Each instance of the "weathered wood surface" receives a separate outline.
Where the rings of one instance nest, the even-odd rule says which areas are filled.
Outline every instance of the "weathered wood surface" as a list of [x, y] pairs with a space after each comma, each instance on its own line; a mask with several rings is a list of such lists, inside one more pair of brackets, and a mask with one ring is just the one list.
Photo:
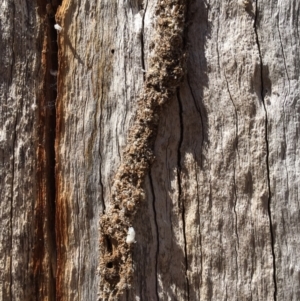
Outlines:
[[[35, 4], [30, 1], [9, 1], [3, 0], [0, 5], [0, 71], [0, 93], [1, 97], [0, 110], [0, 154], [1, 158], [0, 169], [0, 230], [0, 300], [30, 300], [42, 289], [50, 298], [53, 291], [53, 282], [50, 278], [51, 273], [46, 248], [51, 249], [47, 242], [48, 234], [44, 222], [47, 200], [45, 189], [45, 174], [40, 173], [43, 167], [38, 163], [37, 156], [38, 148], [42, 153], [48, 137], [43, 136], [43, 129], [39, 127], [42, 115], [46, 115], [42, 97], [43, 93], [42, 84], [43, 73], [41, 64], [42, 50], [42, 36], [44, 29], [36, 14]], [[42, 273], [41, 267], [44, 262], [47, 267]], [[44, 194], [44, 201], [41, 195]]]
[[[282, 1], [210, 1], [194, 0], [188, 4], [185, 39], [187, 57], [185, 78], [175, 94], [161, 110], [157, 136], [154, 149], [155, 160], [145, 180], [145, 197], [132, 224], [136, 232], [136, 243], [133, 248], [134, 273], [131, 288], [124, 295], [123, 300], [300, 300], [300, 287], [299, 171], [298, 133], [299, 129], [299, 4], [296, 0]], [[72, 0], [52, 1], [52, 7], [41, 2], [3, 0], [0, 12], [1, 27], [0, 117], [0, 213], [0, 300], [96, 300], [100, 295], [100, 217], [110, 205], [112, 183], [118, 169], [143, 88], [143, 84], [154, 49], [156, 13], [156, 1], [78, 1]], [[56, 21], [64, 29], [57, 35], [53, 27]], [[52, 75], [58, 69], [57, 77]]]

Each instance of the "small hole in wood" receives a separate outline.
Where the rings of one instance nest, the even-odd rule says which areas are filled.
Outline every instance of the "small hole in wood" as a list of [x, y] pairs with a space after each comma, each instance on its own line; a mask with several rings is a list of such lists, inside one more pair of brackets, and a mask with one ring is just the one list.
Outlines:
[[107, 250], [111, 255], [112, 251], [112, 243], [110, 237], [106, 235], [105, 238], [106, 246]]
[[107, 268], [112, 268], [113, 267], [113, 263], [112, 262], [108, 262], [106, 265]]
[[113, 49], [111, 49], [111, 53], [114, 54], [115, 50]]

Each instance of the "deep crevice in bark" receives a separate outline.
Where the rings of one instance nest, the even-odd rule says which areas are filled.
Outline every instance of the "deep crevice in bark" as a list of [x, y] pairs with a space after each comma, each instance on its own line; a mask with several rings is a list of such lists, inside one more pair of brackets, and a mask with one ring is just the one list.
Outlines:
[[219, 73], [221, 69], [220, 62], [219, 46], [219, 14], [218, 16], [217, 28], [216, 35], [216, 39], [217, 43], [216, 48], [217, 55], [217, 59], [219, 71]]
[[140, 38], [141, 42], [141, 62], [142, 66], [143, 76], [144, 82], [145, 80], [145, 73], [146, 69], [145, 64], [145, 53], [144, 46], [145, 48], [144, 33], [144, 29], [145, 17], [147, 10], [148, 4], [148, 0], [147, 0], [145, 6], [145, 7], [142, 18], [142, 25]]
[[[99, 147], [99, 155], [100, 159], [99, 174], [99, 181], [101, 192], [101, 199], [103, 210], [102, 209], [102, 214], [105, 214], [106, 208], [104, 197], [104, 187], [102, 179], [103, 178], [102, 173], [102, 164], [103, 160], [102, 159], [102, 155], [100, 145]], [[99, 121], [100, 119], [99, 129], [101, 132], [101, 124], [103, 108], [103, 88], [103, 81], [101, 84], [101, 90], [100, 107], [100, 116]], [[118, 150], [119, 152], [119, 147]]]
[[[55, 169], [56, 155], [55, 150], [56, 128], [56, 107], [55, 107], [57, 95], [57, 76], [53, 75], [57, 72], [58, 66], [58, 54], [57, 33], [54, 27], [55, 21], [54, 17], [49, 19], [51, 44], [51, 48], [53, 47], [51, 58], [51, 66], [50, 73], [54, 82], [52, 87], [54, 87], [52, 94], [53, 107], [51, 113], [46, 109], [48, 111], [46, 119], [48, 119], [45, 124], [46, 130], [49, 129], [48, 144], [46, 152], [48, 152], [48, 166], [47, 170], [48, 176], [48, 187], [49, 201], [48, 206], [49, 234], [54, 230], [51, 229], [56, 229], [55, 221], [56, 203], [55, 205], [56, 193], [56, 180]], [[48, 239], [51, 239], [51, 243], [55, 250], [49, 250], [49, 256], [55, 256], [55, 262], [56, 260], [56, 235], [55, 233]], [[56, 282], [55, 278], [53, 280], [54, 298], [56, 301]], [[56, 265], [53, 269], [53, 276], [56, 277]], [[51, 104], [49, 109], [51, 110]]]
[[236, 134], [235, 149], [238, 153], [238, 131], [239, 133], [238, 115], [236, 106], [233, 100], [233, 98], [229, 88], [229, 85], [227, 77], [225, 72], [224, 71], [224, 76], [226, 83], [227, 90], [229, 95], [229, 97], [234, 108], [235, 114], [236, 124], [235, 122]]
[[[200, 280], [200, 285], [201, 286], [203, 282], [203, 276], [202, 278], [203, 268], [203, 254], [202, 241], [201, 222], [201, 213], [200, 202], [200, 198], [199, 200], [200, 195], [199, 191], [200, 183], [198, 180], [197, 169], [197, 164], [196, 167], [196, 174], [195, 172], [197, 187], [196, 185], [197, 193], [197, 199], [198, 217], [199, 233], [199, 237], [200, 255], [200, 267], [201, 271]], [[199, 293], [199, 301], [201, 301], [201, 293]], [[199, 291], [200, 289], [201, 288], [199, 286]]]
[[[37, 298], [43, 300], [46, 296], [50, 300], [56, 300], [56, 223], [56, 207], [55, 203], [56, 193], [55, 161], [56, 117], [57, 80], [58, 60], [58, 54], [57, 33], [54, 28], [55, 20], [55, 13], [57, 6], [38, 1], [37, 11], [43, 21], [42, 27], [44, 27], [42, 41], [43, 45], [42, 50], [43, 84], [41, 94], [39, 98], [38, 121], [37, 179], [38, 187], [37, 201], [35, 207], [35, 240], [33, 252], [33, 263], [35, 290]], [[58, 6], [62, 1], [57, 1]]]
[[104, 214], [106, 209], [106, 207], [104, 199], [104, 187], [102, 179], [102, 169], [101, 171], [102, 165], [102, 157], [100, 149], [99, 151], [100, 163], [101, 161], [99, 168], [99, 182], [101, 194], [101, 199], [103, 210], [102, 209], [102, 214]]
[[149, 178], [152, 196], [153, 198], [152, 206], [154, 215], [154, 220], [156, 235], [156, 241], [157, 245], [155, 255], [155, 281], [156, 279], [155, 285], [155, 289], [157, 300], [157, 301], [159, 300], [158, 285], [158, 278], [157, 280], [158, 272], [158, 263], [159, 245], [159, 235], [157, 218], [156, 205], [156, 201], [153, 183], [151, 171], [149, 173]]
[[234, 172], [233, 176], [234, 184], [233, 182], [234, 188], [234, 207], [235, 223], [235, 234], [237, 239], [237, 243], [235, 246], [236, 264], [237, 274], [236, 272], [237, 278], [237, 284], [239, 281], [239, 276], [238, 272], [239, 268], [238, 261], [238, 255], [239, 243], [238, 226], [238, 221], [236, 208], [237, 204], [237, 194], [236, 175], [235, 162], [234, 165]]
[[183, 113], [182, 102], [180, 96], [180, 90], [181, 89], [177, 88], [176, 94], [178, 102], [179, 110], [180, 130], [180, 134], [177, 153], [177, 159], [178, 157], [177, 166], [178, 190], [178, 202], [179, 210], [181, 210], [181, 214], [183, 226], [184, 249], [185, 261], [185, 275], [187, 286], [187, 300], [190, 300], [189, 286], [188, 271], [187, 244], [186, 235], [185, 207], [185, 204], [182, 195], [181, 171], [182, 170], [181, 163], [182, 159], [181, 154], [181, 149], [183, 141], [183, 134], [184, 130], [183, 119]]
[[261, 98], [265, 114], [265, 131], [266, 153], [266, 163], [267, 173], [268, 195], [268, 211], [270, 227], [271, 243], [271, 248], [273, 260], [273, 271], [274, 293], [274, 301], [278, 300], [277, 299], [277, 290], [276, 269], [276, 264], [275, 249], [274, 232], [272, 220], [271, 203], [271, 195], [270, 176], [269, 155], [270, 155], [269, 151], [268, 128], [268, 116], [265, 101], [264, 80], [263, 67], [264, 69], [261, 48], [259, 40], [258, 31], [258, 0], [256, 0], [255, 5], [255, 11], [254, 28], [259, 57], [260, 63], [261, 90]]
[[[188, 74], [187, 76], [187, 82], [192, 98], [196, 109], [199, 114], [200, 117], [201, 127], [202, 134], [201, 139], [201, 153], [202, 155], [204, 140], [204, 129], [203, 116], [201, 110], [201, 109], [198, 104], [195, 97], [193, 90], [191, 86], [190, 80]], [[203, 159], [201, 154], [201, 158], [200, 165], [202, 169], [203, 167]]]

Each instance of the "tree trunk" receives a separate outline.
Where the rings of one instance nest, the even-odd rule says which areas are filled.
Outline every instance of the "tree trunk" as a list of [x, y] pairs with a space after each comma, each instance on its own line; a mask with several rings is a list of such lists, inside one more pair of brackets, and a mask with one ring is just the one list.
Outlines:
[[145, 300], [300, 300], [300, 226], [298, 189], [300, 168], [298, 139], [300, 119], [299, 94], [299, 1], [251, 0], [219, 1], [214, 0], [110, 1], [69, 0], [35, 1], [2, 0], [0, 14], [1, 39], [0, 110], [0, 196], [1, 227], [0, 242], [0, 300]]

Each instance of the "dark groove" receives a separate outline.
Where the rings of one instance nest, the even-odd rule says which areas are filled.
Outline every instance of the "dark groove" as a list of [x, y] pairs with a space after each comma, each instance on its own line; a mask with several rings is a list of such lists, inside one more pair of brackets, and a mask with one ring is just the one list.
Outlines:
[[236, 259], [235, 257], [237, 271], [236, 276], [237, 274], [237, 284], [239, 281], [239, 276], [238, 269], [239, 271], [238, 259], [238, 255], [239, 243], [238, 227], [237, 210], [236, 212], [237, 201], [237, 197], [236, 180], [236, 176], [235, 163], [234, 165], [234, 179], [233, 177], [234, 183], [234, 206], [235, 224], [235, 233], [237, 240], [237, 245], [235, 245], [235, 249]]
[[270, 177], [269, 154], [268, 128], [268, 118], [267, 113], [264, 96], [264, 89], [263, 66], [263, 62], [260, 44], [259, 40], [257, 27], [258, 15], [258, 0], [255, 3], [255, 13], [254, 28], [259, 55], [260, 62], [261, 68], [260, 67], [261, 85], [261, 94], [262, 102], [265, 114], [265, 129], [266, 155], [266, 165], [267, 171], [268, 193], [268, 211], [270, 228], [271, 240], [271, 248], [273, 260], [273, 271], [274, 293], [274, 301], [278, 300], [277, 299], [277, 292], [276, 269], [276, 262], [274, 246], [274, 237], [272, 220], [271, 211], [271, 196]]
[[[124, 83], [125, 101], [125, 105], [126, 109], [124, 111], [125, 116], [124, 117], [122, 123], [122, 128], [125, 128], [125, 122], [127, 118], [128, 97], [127, 88], [127, 78], [126, 65], [126, 60], [124, 60], [123, 71], [124, 69]], [[117, 133], [117, 128], [116, 129], [117, 145], [118, 151], [118, 155], [120, 159], [121, 157], [121, 156], [119, 148], [119, 141]], [[125, 40], [127, 44], [128, 43], [128, 39], [125, 34], [125, 32], [129, 29], [125, 28], [124, 29], [124, 42]], [[125, 10], [125, 21], [127, 25], [128, 23], [128, 16], [126, 8]], [[143, 54], [143, 49], [140, 51], [142, 51]], [[143, 45], [141, 47], [143, 48]]]
[[[54, 17], [48, 16], [49, 31], [48, 44], [47, 46], [49, 50], [50, 54], [47, 58], [48, 59], [46, 73], [46, 92], [45, 99], [47, 100], [45, 112], [44, 128], [45, 148], [46, 164], [45, 168], [46, 190], [48, 204], [45, 204], [46, 211], [45, 214], [47, 217], [48, 223], [47, 225], [49, 237], [48, 236], [49, 242], [46, 244], [50, 244], [52, 247], [49, 251], [49, 257], [55, 257], [55, 259], [51, 259], [56, 261], [56, 233], [53, 233], [53, 229], [56, 229], [56, 220], [55, 216], [56, 210], [56, 177], [55, 173], [56, 155], [55, 149], [56, 131], [56, 105], [57, 91], [52, 88], [52, 84], [57, 86], [57, 76], [49, 75], [50, 70], [58, 70], [58, 54], [57, 33], [54, 27], [55, 21]], [[53, 297], [56, 301], [56, 279], [55, 276], [52, 280]], [[53, 270], [54, 277], [56, 274], [56, 270]], [[52, 43], [53, 39], [56, 43]]]
[[216, 35], [217, 41], [216, 49], [217, 53], [217, 58], [219, 71], [219, 73], [221, 69], [220, 62], [219, 46], [219, 27], [220, 29], [219, 20], [219, 15], [218, 13], [218, 18]]
[[[198, 181], [197, 170], [197, 165], [196, 168], [196, 174], [195, 172], [197, 185], [196, 187], [197, 191], [197, 198], [198, 216], [199, 234], [200, 253], [200, 257], [201, 259], [200, 264], [201, 272], [200, 279], [200, 283], [204, 282], [203, 281], [202, 272], [203, 274], [203, 254], [202, 241], [201, 224], [201, 212], [199, 196], [199, 187], [200, 185]], [[199, 301], [201, 301], [201, 295], [199, 292]]]
[[[104, 214], [106, 210], [106, 208], [104, 198], [104, 188], [102, 178], [102, 173], [101, 169], [102, 165], [102, 158], [101, 154], [99, 154], [100, 159], [99, 176], [99, 181], [101, 194], [101, 198], [103, 207], [103, 211], [102, 213]], [[100, 153], [100, 151], [98, 152]]]
[[238, 233], [237, 216], [236, 207], [237, 203], [237, 199], [236, 182], [236, 178], [235, 165], [234, 167], [234, 194], [235, 198], [234, 205], [235, 221], [235, 229], [237, 240], [238, 248], [239, 246], [239, 237]]
[[185, 256], [185, 274], [187, 285], [187, 301], [191, 300], [190, 299], [190, 292], [189, 281], [187, 273], [188, 269], [187, 249], [186, 234], [185, 212], [185, 207], [184, 200], [182, 200], [181, 176], [181, 149], [183, 141], [183, 133], [184, 129], [183, 122], [183, 111], [182, 104], [180, 96], [180, 89], [178, 88], [177, 87], [176, 92], [179, 108], [180, 131], [180, 135], [177, 154], [178, 160], [177, 164], [178, 168], [177, 167], [178, 187], [178, 205], [180, 210], [181, 208], [181, 213], [183, 225], [184, 248]]
[[[49, 150], [49, 167], [52, 169], [48, 171], [50, 173], [49, 178], [50, 189], [51, 193], [51, 199], [53, 202], [53, 207], [55, 213], [55, 197], [56, 193], [55, 172], [55, 161], [56, 163], [55, 154], [55, 149], [56, 129], [56, 109], [54, 105], [53, 110], [49, 116], [48, 115], [49, 121], [48, 119], [49, 134], [48, 143], [49, 147], [48, 152]], [[57, 55], [52, 55], [52, 59], [51, 63], [52, 67], [53, 68], [57, 69], [58, 65]], [[53, 102], [56, 103], [57, 92], [54, 89], [52, 92], [53, 100]], [[52, 33], [57, 39], [57, 35], [54, 28]], [[53, 50], [57, 49], [57, 45]], [[55, 219], [53, 219], [53, 222], [55, 222]]]
[[[52, 11], [46, 10], [46, 2], [38, 1], [38, 11], [44, 26], [43, 38], [46, 43], [44, 63], [43, 93], [40, 101], [39, 110], [39, 124], [38, 137], [39, 141], [38, 162], [38, 171], [37, 180], [39, 184], [38, 198], [35, 209], [36, 229], [36, 240], [34, 252], [34, 262], [38, 272], [34, 274], [35, 280], [35, 289], [37, 298], [45, 298], [45, 292], [41, 289], [46, 283], [48, 296], [50, 301], [56, 300], [56, 279], [57, 243], [56, 239], [57, 235], [56, 214], [56, 174], [55, 170], [56, 162], [56, 153], [55, 149], [56, 133], [56, 121], [57, 117], [56, 113], [57, 87], [57, 78], [58, 62], [58, 36], [54, 26], [56, 22], [54, 17], [57, 7], [52, 5]], [[61, 4], [61, 1], [56, 1], [57, 5]]]
[[[102, 179], [102, 169], [101, 171], [102, 165], [102, 156], [100, 146], [99, 147], [99, 156], [100, 160], [99, 175], [99, 181], [101, 193], [101, 200], [103, 208], [102, 213], [103, 214], [105, 214], [106, 208], [104, 197], [104, 187]], [[100, 118], [99, 131], [101, 131], [101, 124], [103, 108], [102, 109], [103, 99], [103, 82], [102, 80], [101, 87], [101, 91], [100, 108]]]
[[158, 287], [158, 281], [157, 277], [158, 273], [158, 263], [159, 245], [159, 235], [157, 218], [157, 214], [155, 205], [156, 203], [155, 195], [152, 177], [151, 170], [149, 173], [149, 178], [152, 196], [153, 197], [153, 201], [152, 203], [154, 215], [154, 219], [156, 234], [156, 240], [157, 246], [155, 256], [155, 275], [156, 277], [155, 288], [157, 300], [159, 300]]
[[145, 61], [144, 40], [144, 27], [145, 15], [147, 10], [148, 4], [148, 0], [146, 2], [146, 3], [142, 18], [142, 25], [140, 38], [141, 40], [141, 60], [143, 76], [144, 82], [146, 77], [145, 74]]

